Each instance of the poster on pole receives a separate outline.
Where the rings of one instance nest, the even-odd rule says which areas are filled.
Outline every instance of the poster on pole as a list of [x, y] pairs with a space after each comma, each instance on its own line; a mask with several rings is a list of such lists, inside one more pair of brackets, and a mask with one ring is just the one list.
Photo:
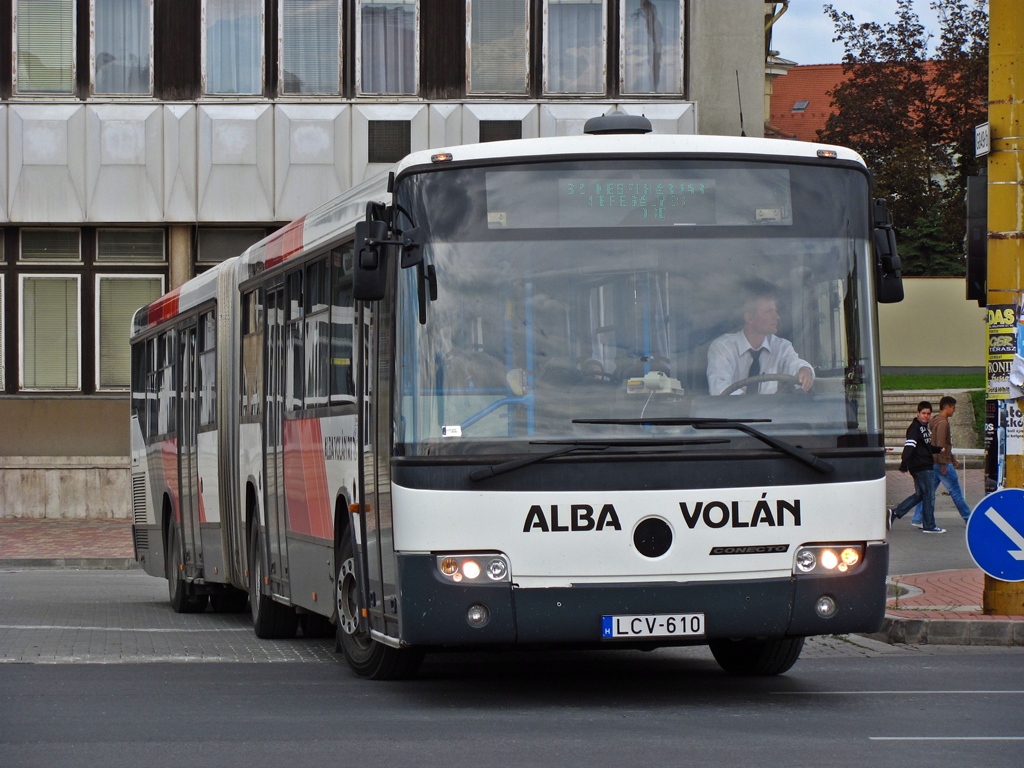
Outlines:
[[987, 353], [987, 400], [1005, 400], [1010, 398], [1010, 372], [1017, 348], [1016, 329], [1016, 306], [1011, 304], [988, 306], [987, 337], [988, 342]]

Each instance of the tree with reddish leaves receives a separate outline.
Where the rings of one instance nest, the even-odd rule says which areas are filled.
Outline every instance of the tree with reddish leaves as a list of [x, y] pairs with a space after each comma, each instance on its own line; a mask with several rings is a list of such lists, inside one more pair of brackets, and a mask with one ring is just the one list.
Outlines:
[[830, 93], [835, 111], [819, 134], [821, 141], [849, 146], [862, 154], [875, 177], [875, 195], [888, 198], [898, 233], [904, 275], [964, 275], [964, 240], [966, 227], [965, 194], [967, 177], [979, 173], [974, 151], [974, 126], [987, 120], [988, 20], [985, 0], [932, 0], [931, 7], [937, 11], [941, 29], [934, 59], [928, 59], [929, 37], [914, 10], [914, 0], [897, 0], [896, 21], [858, 23], [853, 15], [828, 4], [824, 10], [835, 26], [836, 40], [844, 45], [843, 69], [847, 79]]

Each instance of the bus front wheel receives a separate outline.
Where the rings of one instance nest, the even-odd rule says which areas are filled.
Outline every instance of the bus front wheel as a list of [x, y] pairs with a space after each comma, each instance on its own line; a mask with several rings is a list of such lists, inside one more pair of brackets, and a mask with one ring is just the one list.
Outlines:
[[423, 658], [423, 652], [414, 648], [392, 648], [373, 639], [368, 632], [361, 631], [359, 627], [360, 605], [356, 567], [350, 529], [344, 533], [336, 560], [337, 565], [336, 592], [337, 619], [336, 623], [337, 643], [355, 674], [361, 677], [378, 680], [404, 679], [414, 676]]
[[798, 659], [804, 644], [804, 637], [785, 637], [768, 640], [758, 640], [748, 639], [736, 640], [722, 639], [709, 641], [709, 647], [718, 664], [729, 674], [747, 676], [771, 676], [780, 674], [790, 669]]

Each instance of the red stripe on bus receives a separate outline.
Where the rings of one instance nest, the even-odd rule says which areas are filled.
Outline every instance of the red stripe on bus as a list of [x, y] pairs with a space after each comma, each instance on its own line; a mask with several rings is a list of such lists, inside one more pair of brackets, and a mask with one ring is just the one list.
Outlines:
[[287, 225], [273, 235], [266, 243], [264, 255], [266, 269], [270, 268], [302, 250], [303, 246], [303, 230], [305, 217], [301, 217]]
[[180, 287], [174, 289], [150, 304], [148, 312], [147, 325], [152, 326], [165, 321], [177, 315], [179, 310]]
[[291, 531], [329, 540], [333, 539], [333, 524], [327, 486], [326, 468], [324, 462], [322, 436], [319, 419], [287, 420], [283, 428], [284, 450], [284, 479], [288, 527]]

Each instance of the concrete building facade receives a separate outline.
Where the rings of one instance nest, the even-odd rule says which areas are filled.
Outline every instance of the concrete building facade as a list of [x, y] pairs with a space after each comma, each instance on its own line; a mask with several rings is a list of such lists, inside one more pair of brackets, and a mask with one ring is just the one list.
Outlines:
[[323, 0], [0, 0], [0, 517], [128, 517], [128, 322], [135, 309], [416, 150], [483, 141], [581, 133], [586, 118], [616, 110], [648, 116], [659, 133], [740, 134], [761, 135], [764, 122], [765, 4], [740, 0]]

